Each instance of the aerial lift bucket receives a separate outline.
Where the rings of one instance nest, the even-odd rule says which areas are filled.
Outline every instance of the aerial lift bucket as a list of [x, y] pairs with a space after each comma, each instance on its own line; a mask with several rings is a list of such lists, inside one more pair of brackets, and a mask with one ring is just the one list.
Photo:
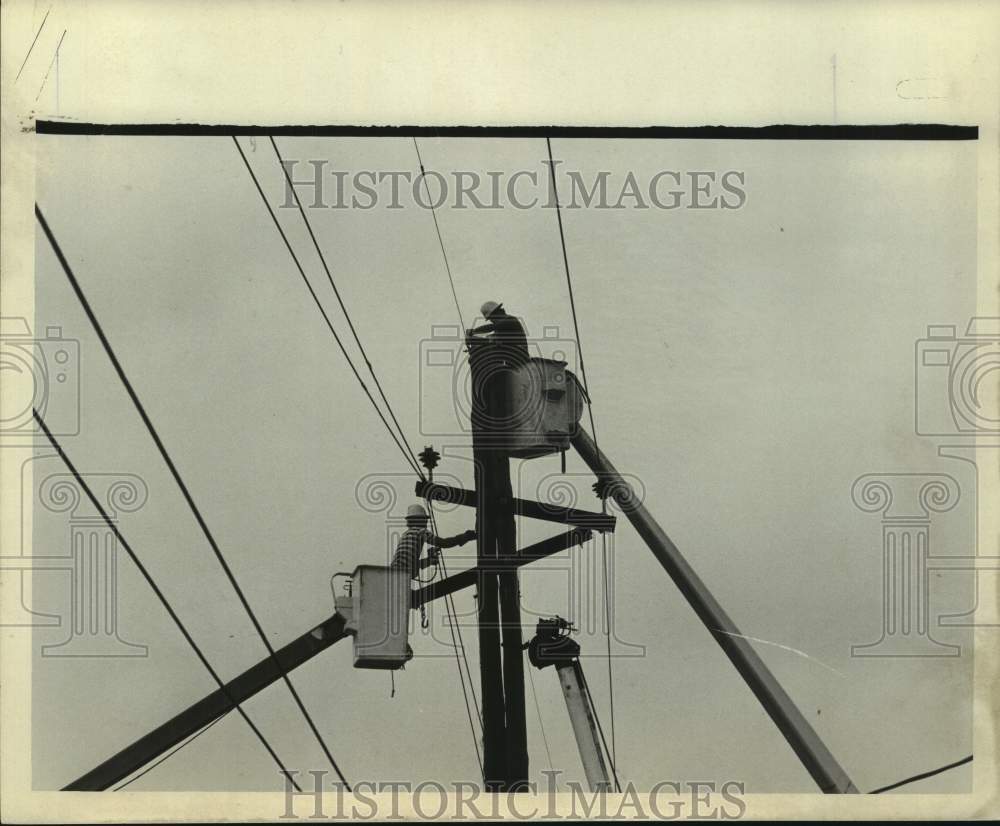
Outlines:
[[504, 398], [503, 414], [496, 424], [509, 455], [519, 458], [532, 458], [567, 451], [576, 433], [586, 398], [582, 387], [563, 361], [544, 358], [533, 358], [522, 364], [505, 371], [504, 378], [508, 385]]
[[[345, 618], [345, 630], [353, 636], [354, 667], [372, 669], [399, 669], [413, 656], [408, 642], [410, 598], [410, 573], [403, 569], [371, 565], [360, 565], [350, 574], [347, 594], [343, 595], [334, 594], [336, 611]], [[333, 579], [346, 574], [336, 574]]]

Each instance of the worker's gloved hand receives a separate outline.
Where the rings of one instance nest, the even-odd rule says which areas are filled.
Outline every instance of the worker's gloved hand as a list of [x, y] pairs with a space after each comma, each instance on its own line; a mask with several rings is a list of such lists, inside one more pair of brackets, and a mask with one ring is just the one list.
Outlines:
[[462, 535], [463, 539], [463, 543], [475, 540], [477, 537], [477, 533], [475, 529], [468, 530]]

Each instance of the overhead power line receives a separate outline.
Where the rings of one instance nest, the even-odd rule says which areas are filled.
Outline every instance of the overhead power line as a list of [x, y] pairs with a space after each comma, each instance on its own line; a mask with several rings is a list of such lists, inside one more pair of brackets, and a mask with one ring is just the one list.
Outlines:
[[431, 212], [435, 229], [443, 259], [452, 294], [462, 330], [466, 329], [464, 319], [459, 302], [449, 261], [445, 248], [433, 201], [430, 197], [425, 170], [416, 137], [414, 135], [413, 142], [417, 157], [425, 192]]
[[[446, 598], [446, 608], [453, 644], [456, 648], [456, 663], [458, 667], [462, 690], [481, 774], [485, 780], [484, 766], [479, 744], [479, 737], [482, 732], [482, 714], [475, 691], [475, 686], [468, 660], [460, 625], [458, 621], [453, 597], [450, 593]], [[430, 209], [445, 268], [461, 329], [465, 329], [464, 319], [458, 299], [453, 277], [433, 201], [430, 196], [426, 178], [426, 173], [416, 136], [412, 139], [428, 204]], [[466, 691], [466, 676], [476, 713], [480, 734], [476, 732]], [[435, 535], [439, 535], [432, 502], [429, 496], [426, 501]], [[439, 564], [443, 576], [448, 577], [446, 563], [442, 553], [439, 557]], [[463, 675], [462, 666], [463, 662], [465, 671]], [[461, 663], [459, 659], [459, 651], [461, 656]]]
[[542, 738], [547, 757], [549, 770], [553, 770], [553, 762], [549, 744], [543, 720], [540, 711], [540, 707], [533, 678], [533, 668], [527, 669], [528, 674], [537, 717]]
[[72, 287], [114, 368], [197, 522], [252, 624], [272, 659], [298, 708], [331, 765], [346, 787], [350, 790], [348, 783], [285, 670], [278, 659], [274, 649], [236, 579], [220, 548], [152, 422], [123, 369], [79, 284], [40, 210], [36, 204], [35, 214]]
[[584, 688], [591, 706], [594, 710], [594, 716], [600, 737], [602, 743], [609, 762], [615, 784], [616, 790], [620, 792], [621, 788], [614, 756], [608, 746], [600, 719], [596, 709], [592, 694], [583, 669], [579, 669]]
[[424, 478], [422, 471], [410, 456], [379, 407], [349, 355], [340, 337], [336, 331], [327, 313], [310, 282], [273, 209], [236, 136], [231, 136], [238, 152], [271, 218], [312, 298], [340, 349], [352, 372], [358, 381], [386, 429], [410, 466], [420, 479]]
[[114, 791], [120, 791], [147, 774], [153, 770], [175, 754], [187, 746], [227, 716], [232, 709], [229, 709], [204, 726], [179, 744], [156, 761], [148, 766], [128, 780], [115, 788]]
[[332, 289], [363, 359], [374, 381], [380, 396], [392, 420], [413, 463], [417, 463], [417, 457], [411, 447], [376, 374], [340, 294], [321, 248], [314, 233], [309, 220], [273, 137], [269, 135], [269, 139], [302, 218]]
[[81, 489], [94, 506], [107, 526], [124, 549], [203, 665], [233, 706], [239, 713], [278, 766], [287, 776], [287, 772], [283, 763], [267, 740], [240, 705], [232, 696], [219, 675], [210, 663], [181, 620], [162, 591], [113, 520], [109, 516], [49, 428], [37, 410], [33, 408], [33, 416], [46, 437], [70, 472]]
[[14, 82], [16, 83], [20, 76], [33, 50], [44, 27], [52, 8], [50, 7], [46, 12], [41, 23], [23, 60], [15, 77]]
[[[42, 83], [34, 101], [37, 102], [46, 85], [48, 79], [54, 65], [57, 69], [56, 73], [57, 81], [59, 76], [58, 65], [59, 52], [68, 30], [64, 29], [57, 44], [56, 48], [47, 70], [43, 78]], [[58, 94], [58, 81], [57, 83], [57, 96]]]
[[[457, 615], [451, 593], [445, 597], [446, 609], [452, 641], [455, 652], [462, 693], [480, 773], [485, 779], [484, 766], [479, 745], [479, 735], [474, 724], [466, 684], [466, 675], [468, 675], [468, 685], [472, 694], [472, 704], [476, 710], [476, 717], [482, 730], [482, 717], [475, 691], [460, 627], [457, 622]], [[431, 499], [427, 497], [426, 501], [433, 533], [435, 537], [440, 537]], [[438, 565], [444, 578], [448, 576], [443, 554], [439, 548], [438, 557]], [[464, 661], [465, 673], [463, 674], [462, 661]]]
[[557, 218], [560, 241], [574, 329], [576, 343], [580, 361], [580, 368], [585, 392], [587, 396], [587, 402], [593, 436], [596, 444], [597, 435], [594, 423], [590, 400], [590, 394], [581, 343], [573, 287], [561, 214], [561, 207], [559, 201], [551, 143], [550, 139], [546, 137], [546, 142], [549, 159], [549, 165]]
[[971, 754], [963, 758], [947, 765], [909, 777], [886, 786], [881, 787], [870, 792], [870, 794], [878, 794], [893, 790], [902, 786], [940, 774], [944, 772], [972, 762], [974, 757]]
[[[546, 141], [553, 194], [555, 202], [559, 233], [576, 343], [587, 406], [588, 414], [595, 447], [598, 445], [598, 438], [583, 355], [571, 275], [563, 226], [551, 142], [547, 136]], [[604, 609], [605, 614], [604, 630], [606, 638], [607, 669], [609, 694], [611, 745], [610, 755], [613, 761], [617, 759], [616, 750], [614, 684], [611, 649], [611, 622], [607, 543], [606, 535], [602, 532], [601, 537], [602, 548], [601, 553]], [[606, 497], [601, 494], [602, 514], [606, 509]]]

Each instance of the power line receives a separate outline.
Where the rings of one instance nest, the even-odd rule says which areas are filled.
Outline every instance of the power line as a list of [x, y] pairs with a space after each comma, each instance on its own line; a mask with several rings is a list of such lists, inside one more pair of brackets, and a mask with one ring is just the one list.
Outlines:
[[[612, 663], [611, 640], [611, 615], [607, 544], [606, 534], [602, 532], [601, 537], [602, 546], [601, 551], [604, 611], [604, 630], [606, 642], [606, 652], [611, 738], [611, 753], [613, 758], [617, 763], [616, 744], [614, 691], [614, 683]], [[606, 511], [606, 500], [602, 498], [602, 512]]]
[[[445, 599], [452, 639], [454, 645], [457, 639], [465, 669], [465, 675], [463, 675], [456, 650], [456, 662], [459, 667], [459, 674], [461, 679], [466, 706], [468, 712], [468, 700], [465, 696], [465, 681], [466, 675], [481, 733], [483, 724], [481, 711], [475, 691], [475, 686], [468, 660], [460, 625], [458, 624], [453, 595], [449, 594]], [[426, 172], [415, 135], [412, 139], [420, 170], [438, 241], [461, 329], [465, 329], [464, 319], [458, 299], [453, 277], [436, 213], [426, 180]], [[432, 502], [428, 496], [427, 503], [435, 536], [438, 533]], [[473, 730], [477, 757], [482, 773], [484, 768], [474, 727]], [[439, 563], [443, 576], [447, 577], [447, 567], [442, 553], [439, 557]], [[470, 713], [470, 728], [473, 720]]]
[[[461, 626], [457, 622], [457, 611], [455, 607], [452, 594], [446, 594], [446, 603], [448, 607], [450, 625], [453, 630], [453, 638], [457, 632], [457, 639], [469, 681], [474, 706], [475, 706], [478, 720], [482, 725], [481, 713], [476, 695], [462, 635]], [[436, 537], [440, 537], [432, 501], [429, 496], [425, 498], [427, 504], [433, 532]], [[443, 553], [438, 554], [438, 564], [443, 578], [448, 578], [448, 572]]]
[[533, 669], [529, 667], [528, 672], [530, 684], [540, 730], [542, 737], [548, 761], [549, 770], [553, 770], [553, 762], [549, 744], [540, 711], [540, 707], [533, 678]]
[[562, 253], [577, 348], [580, 359], [580, 366], [594, 440], [597, 441], [597, 435], [590, 402], [590, 394], [581, 343], [574, 295], [562, 220], [555, 173], [555, 168], [550, 140], [547, 136], [546, 141], [549, 159], [549, 165], [557, 218]]
[[[587, 405], [588, 415], [595, 446], [599, 445], [581, 342], [570, 269], [559, 201], [554, 162], [550, 138], [546, 137], [553, 196], [554, 196], [561, 246], [576, 342]], [[615, 711], [614, 700], [614, 684], [611, 649], [610, 612], [608, 579], [607, 540], [602, 532], [602, 565], [605, 617], [605, 628], [609, 693], [611, 741], [611, 756], [616, 759]], [[602, 493], [602, 514], [606, 508], [606, 498]]]
[[[49, 76], [53, 67], [58, 65], [58, 55], [63, 41], [68, 31], [65, 28], [58, 42], [55, 52], [47, 70], [35, 99], [35, 102], [37, 102], [47, 82]], [[59, 73], [57, 67], [57, 83]], [[57, 95], [58, 93], [58, 82], [57, 84]]]
[[[233, 698], [226, 686], [192, 637], [164, 594], [132, 548], [91, 490], [48, 427], [41, 415], [33, 407], [33, 416], [46, 437], [68, 469], [73, 477], [131, 559], [199, 659], [232, 705], [240, 714], [282, 771], [287, 772], [284, 765], [266, 739], [237, 701]], [[48, 235], [47, 227], [43, 222], [43, 227]]]
[[430, 197], [425, 171], [416, 137], [414, 135], [413, 142], [417, 157], [425, 192], [431, 212], [448, 279], [462, 330], [466, 329], [454, 282], [453, 277], [436, 214], [436, 210]]
[[17, 82], [31, 54], [44, 27], [51, 10], [51, 6], [46, 12], [41, 23], [23, 60], [15, 77], [15, 83]]
[[382, 412], [354, 364], [321, 303], [270, 204], [236, 136], [231, 136], [238, 152], [270, 216], [309, 292], [349, 366], [388, 432], [410, 466], [422, 480], [424, 476], [417, 464], [412, 460]]
[[[469, 682], [469, 686], [472, 690], [473, 703], [476, 709], [476, 716], [479, 721], [481, 730], [482, 723], [481, 713], [475, 693], [471, 674], [466, 656], [466, 650], [461, 635], [461, 630], [456, 621], [456, 613], [451, 593], [445, 600], [453, 646], [456, 654], [456, 665], [458, 669], [463, 697], [481, 776], [485, 777], [482, 757], [479, 745], [479, 736], [476, 731], [471, 710], [466, 688], [466, 677], [463, 673], [461, 660], [465, 660], [465, 667]], [[432, 503], [429, 497], [426, 499], [433, 533], [437, 538], [439, 535]], [[447, 569], [440, 549], [438, 555], [438, 564], [444, 577], [447, 577]], [[458, 632], [458, 636], [456, 641], [456, 628]]]
[[194, 500], [115, 354], [79, 284], [40, 210], [36, 204], [35, 214], [97, 335], [117, 374], [140, 416], [226, 576], [282, 677], [300, 711], [321, 747], [325, 755], [349, 791], [350, 787], [278, 658], [275, 651], [243, 592]]
[[164, 755], [158, 760], [125, 782], [115, 788], [113, 791], [120, 791], [132, 783], [144, 776], [164, 762], [176, 753], [191, 743], [227, 716], [232, 709], [228, 709]]
[[907, 784], [931, 777], [972, 762], [974, 757], [971, 754], [963, 758], [947, 765], [901, 780], [889, 785], [871, 791], [870, 794], [878, 794], [892, 790]]
[[[476, 711], [476, 718], [482, 730], [482, 715], [475, 689], [475, 685], [472, 677], [467, 655], [467, 650], [464, 643], [453, 594], [447, 594], [446, 599], [449, 617], [449, 624], [453, 626], [457, 635], [458, 643], [468, 682], [473, 705]], [[441, 563], [442, 576], [447, 579], [448, 575], [447, 568], [442, 556]]]
[[298, 195], [275, 141], [273, 136], [268, 136], [289, 187], [292, 193], [309, 235], [345, 318], [364, 361], [374, 381], [382, 400], [386, 407], [413, 462], [417, 462], [417, 457], [411, 447], [374, 370], [340, 294]]
[[598, 729], [599, 735], [609, 762], [617, 791], [621, 792], [621, 788], [617, 772], [616, 763], [613, 755], [608, 748], [603, 729], [600, 721], [589, 685], [586, 679], [585, 673], [581, 667], [579, 671], [583, 684], [583, 686], [594, 712], [594, 716]]

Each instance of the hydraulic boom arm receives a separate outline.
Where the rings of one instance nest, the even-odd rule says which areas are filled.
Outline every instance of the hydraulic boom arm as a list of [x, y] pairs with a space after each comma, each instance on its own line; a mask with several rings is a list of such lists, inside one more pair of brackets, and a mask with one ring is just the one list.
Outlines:
[[858, 791], [844, 770], [751, 645], [713, 596], [707, 587], [610, 461], [581, 426], [571, 444], [601, 481], [608, 485], [608, 491], [734, 665], [822, 791], [826, 793], [854, 793]]

